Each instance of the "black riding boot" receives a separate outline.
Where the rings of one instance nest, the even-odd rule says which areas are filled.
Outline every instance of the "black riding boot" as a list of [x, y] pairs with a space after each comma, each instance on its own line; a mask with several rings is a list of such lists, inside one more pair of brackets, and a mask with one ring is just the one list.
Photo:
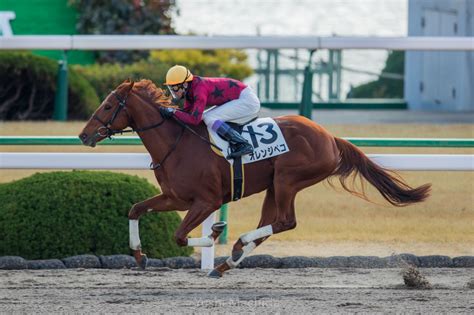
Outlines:
[[222, 137], [229, 142], [231, 149], [231, 153], [227, 157], [227, 159], [233, 159], [240, 156], [252, 153], [254, 148], [237, 132], [224, 122], [223, 122], [216, 131]]

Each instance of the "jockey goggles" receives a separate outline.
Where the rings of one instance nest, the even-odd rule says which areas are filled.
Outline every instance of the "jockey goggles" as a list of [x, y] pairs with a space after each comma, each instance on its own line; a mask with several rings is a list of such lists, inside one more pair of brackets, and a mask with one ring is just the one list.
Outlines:
[[176, 85], [167, 85], [167, 87], [173, 99], [178, 99], [176, 92], [177, 92], [182, 89], [184, 90], [184, 88], [183, 84], [178, 84]]

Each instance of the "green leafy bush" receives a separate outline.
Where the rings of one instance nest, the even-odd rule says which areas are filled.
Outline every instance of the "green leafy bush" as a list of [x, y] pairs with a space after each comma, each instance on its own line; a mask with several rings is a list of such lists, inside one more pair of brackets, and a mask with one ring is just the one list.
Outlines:
[[87, 66], [75, 66], [74, 69], [85, 77], [96, 89], [96, 93], [102, 101], [109, 94], [111, 90], [128, 78], [137, 81], [141, 79], [151, 79], [158, 87], [164, 82], [166, 73], [169, 68], [177, 63], [186, 66], [195, 74], [201, 76], [212, 76], [216, 77], [221, 76], [242, 80], [251, 75], [253, 71], [247, 62], [247, 56], [244, 52], [236, 50], [215, 50], [211, 51], [195, 50], [167, 50], [165, 51], [153, 51], [149, 59], [140, 61], [132, 64], [99, 64]]
[[[34, 55], [27, 52], [0, 52], [0, 120], [34, 120], [51, 119], [54, 111], [54, 105], [58, 68], [57, 62], [48, 58]], [[69, 98], [68, 115], [69, 119], [87, 119], [92, 114], [99, 104], [99, 100], [94, 89], [84, 77], [69, 67]]]
[[170, 66], [177, 64], [183, 65], [189, 68], [193, 74], [201, 76], [207, 76], [218, 77], [222, 76], [242, 80], [251, 75], [253, 71], [247, 62], [248, 55], [243, 51], [232, 49], [223, 49], [221, 50], [168, 50], [152, 51], [150, 58], [152, 61], [156, 60], [167, 64]]
[[[31, 259], [61, 258], [81, 254], [107, 255], [112, 254], [129, 254], [128, 210], [136, 203], [157, 194], [158, 190], [144, 179], [119, 173], [82, 171], [58, 172], [37, 174], [14, 182], [0, 185], [0, 255], [16, 255]], [[188, 247], [182, 248], [177, 246], [173, 239], [174, 232], [182, 219], [174, 212], [144, 215], [140, 220], [140, 234], [144, 252], [150, 256], [158, 258], [189, 255], [193, 250]]]
[[137, 81], [141, 79], [149, 79], [157, 83], [162, 82], [165, 74], [168, 69], [168, 65], [161, 63], [154, 63], [144, 60], [131, 64], [122, 65], [117, 63], [111, 64], [97, 64], [89, 66], [75, 66], [76, 71], [80, 73], [95, 87], [97, 95], [102, 100], [116, 87], [126, 79], [131, 79]]

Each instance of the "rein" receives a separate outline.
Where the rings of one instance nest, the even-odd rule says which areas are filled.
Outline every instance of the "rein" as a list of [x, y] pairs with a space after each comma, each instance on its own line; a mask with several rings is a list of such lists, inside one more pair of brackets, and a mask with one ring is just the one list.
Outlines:
[[[135, 133], [149, 130], [160, 127], [167, 119], [162, 116], [162, 120], [155, 124], [146, 127], [140, 128], [135, 128], [123, 130], [115, 130], [110, 128], [110, 127], [122, 109], [125, 110], [130, 122], [131, 120], [126, 108], [126, 101], [128, 94], [126, 95], [125, 99], [121, 99], [118, 94], [114, 91], [111, 92], [115, 96], [119, 103], [119, 105], [113, 114], [110, 120], [106, 123], [101, 120], [98, 116], [94, 114], [93, 118], [99, 121], [103, 126], [99, 128], [97, 134], [100, 136], [105, 136], [112, 140], [112, 136], [116, 134], [130, 133], [135, 132]], [[173, 144], [166, 154], [162, 161], [155, 164], [151, 161], [150, 169], [155, 170], [161, 168], [163, 164], [166, 160], [177, 147], [186, 129], [194, 135], [201, 139], [201, 140], [214, 147], [222, 152], [222, 149], [199, 134], [187, 125], [175, 117], [173, 115], [173, 119], [177, 124], [181, 126], [181, 131]], [[105, 129], [105, 133], [101, 133], [100, 129]]]
[[191, 128], [189, 126], [173, 116], [173, 118], [178, 124], [184, 128], [185, 128], [194, 135], [201, 139], [201, 140], [217, 149], [222, 152], [223, 150], [218, 146], [207, 139], [199, 134]]

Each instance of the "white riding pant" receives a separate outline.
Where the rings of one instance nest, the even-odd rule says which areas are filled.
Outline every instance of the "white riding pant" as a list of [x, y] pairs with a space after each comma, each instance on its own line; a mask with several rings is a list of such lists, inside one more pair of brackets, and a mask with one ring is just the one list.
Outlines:
[[244, 123], [257, 117], [260, 110], [260, 102], [256, 94], [250, 87], [246, 87], [241, 93], [238, 99], [233, 100], [205, 111], [203, 115], [203, 120], [207, 126], [212, 126], [216, 120], [220, 120], [226, 122]]

